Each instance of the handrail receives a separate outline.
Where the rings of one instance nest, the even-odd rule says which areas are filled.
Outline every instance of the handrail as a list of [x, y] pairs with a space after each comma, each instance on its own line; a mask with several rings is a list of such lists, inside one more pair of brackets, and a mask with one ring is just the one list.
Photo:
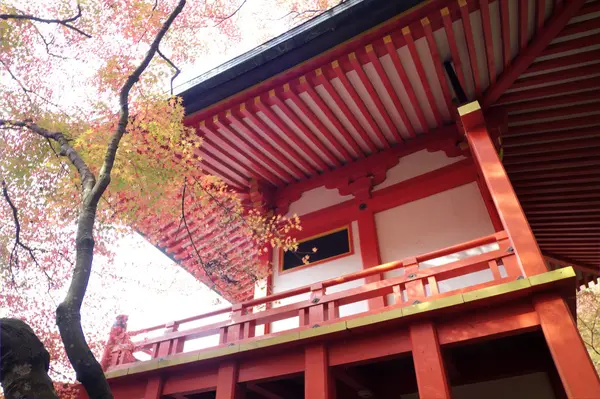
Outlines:
[[[416, 262], [423, 262], [441, 257], [468, 249], [496, 242], [507, 237], [506, 232], [502, 231], [487, 236], [481, 237], [475, 239], [438, 250], [416, 256]], [[325, 288], [394, 270], [404, 266], [405, 261], [396, 261], [372, 267], [353, 273], [323, 281], [321, 286]], [[311, 292], [311, 284], [276, 293], [265, 297], [252, 299], [241, 303], [236, 306], [239, 309], [245, 309], [261, 305], [281, 299]], [[168, 323], [171, 325], [178, 325], [214, 316], [234, 311], [234, 306], [228, 306], [213, 311]], [[133, 336], [158, 330], [167, 327], [167, 323], [131, 332], [128, 335]]]

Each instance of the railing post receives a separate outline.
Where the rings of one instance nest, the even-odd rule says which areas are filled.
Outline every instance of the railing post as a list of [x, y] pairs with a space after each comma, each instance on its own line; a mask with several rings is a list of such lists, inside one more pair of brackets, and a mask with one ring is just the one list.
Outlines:
[[403, 261], [403, 263], [405, 265], [405, 269], [404, 273], [408, 280], [405, 284], [406, 291], [407, 297], [409, 303], [414, 303], [414, 301], [422, 301], [426, 295], [424, 285], [422, 279], [418, 278], [419, 265], [416, 258], [409, 258]]
[[[243, 324], [235, 323], [233, 325], [221, 328], [220, 333], [220, 344], [231, 343], [239, 340], [244, 338]], [[235, 320], [243, 315], [243, 309], [244, 309], [242, 304], [236, 304], [232, 306], [232, 320]]]
[[459, 108], [458, 110], [471, 151], [475, 159], [480, 174], [484, 179], [497, 210], [504, 229], [508, 234], [511, 240], [520, 265], [527, 275], [534, 275], [548, 271], [532, 231], [504, 168], [497, 154], [496, 149], [490, 137], [483, 114], [478, 102], [474, 101]]
[[315, 305], [309, 307], [308, 314], [308, 324], [313, 327], [316, 324], [321, 323], [326, 320], [325, 306], [319, 303], [321, 298], [324, 294], [324, 289], [322, 283], [317, 283], [311, 286], [311, 293], [310, 298], [311, 302]]

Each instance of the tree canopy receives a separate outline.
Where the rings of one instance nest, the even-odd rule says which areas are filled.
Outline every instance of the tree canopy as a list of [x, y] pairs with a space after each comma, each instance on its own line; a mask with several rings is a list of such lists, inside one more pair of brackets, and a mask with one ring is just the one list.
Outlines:
[[[40, 337], [58, 367], [53, 368], [55, 380], [69, 381], [65, 365], [71, 363], [91, 397], [105, 397], [106, 383], [97, 381], [98, 367], [83, 371], [88, 345], [97, 356], [108, 331], [82, 331], [80, 322], [82, 305], [104, 316], [100, 297], [85, 297], [94, 257], [102, 257], [107, 266], [114, 255], [112, 243], [134, 230], [142, 231], [150, 242], [156, 243], [164, 233], [160, 228], [174, 220], [192, 236], [185, 217], [186, 210], [201, 223], [236, 224], [256, 246], [232, 253], [207, 267], [202, 251], [191, 244], [198, 258], [196, 275], [230, 281], [232, 285], [212, 288], [235, 289], [235, 273], [247, 273], [258, 279], [268, 271], [260, 262], [260, 252], [275, 246], [293, 249], [296, 245], [289, 232], [300, 227], [297, 219], [288, 220], [248, 208], [240, 194], [198, 166], [201, 137], [183, 124], [184, 108], [173, 87], [182, 68], [202, 65], [202, 59], [217, 51], [228, 51], [247, 38], [244, 32], [251, 20], [256, 43], [337, 3], [320, 0], [265, 0], [243, 19], [245, 1], [213, 0], [186, 4], [184, 0], [23, 1], [11, 0], [0, 3], [0, 276], [2, 284], [0, 307], [12, 316], [26, 320]], [[101, 278], [106, 281], [120, 278], [120, 271], [104, 266]], [[230, 242], [224, 238], [211, 243], [213, 252], [222, 254]], [[65, 386], [60, 397], [68, 397], [69, 386]]]

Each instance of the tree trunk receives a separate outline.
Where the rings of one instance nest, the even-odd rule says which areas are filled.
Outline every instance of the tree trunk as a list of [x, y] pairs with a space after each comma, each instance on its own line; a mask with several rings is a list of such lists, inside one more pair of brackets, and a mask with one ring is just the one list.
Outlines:
[[47, 374], [49, 367], [49, 354], [42, 343], [35, 334], [29, 325], [19, 319], [3, 318], [0, 321], [0, 382], [3, 388], [6, 399], [58, 399], [51, 380]]

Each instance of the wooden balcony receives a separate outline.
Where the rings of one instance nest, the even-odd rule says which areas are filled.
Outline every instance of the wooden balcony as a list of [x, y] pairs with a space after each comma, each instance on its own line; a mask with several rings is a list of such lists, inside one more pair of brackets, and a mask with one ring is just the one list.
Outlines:
[[[521, 269], [515, 253], [505, 232], [499, 232], [494, 234], [412, 258], [376, 266], [362, 271], [223, 308], [211, 312], [128, 333], [134, 344], [115, 343], [105, 364], [109, 375], [120, 375], [121, 371], [131, 366], [142, 366], [149, 361], [137, 361], [134, 356], [142, 355], [151, 359], [167, 359], [187, 352], [184, 343], [201, 338], [219, 335], [218, 345], [188, 352], [197, 359], [202, 359], [204, 353], [217, 349], [225, 353], [246, 347], [258, 347], [286, 335], [290, 336], [307, 337], [359, 325], [367, 318], [377, 321], [383, 321], [388, 317], [406, 316], [424, 311], [459, 305], [472, 300], [499, 293], [506, 289], [505, 283], [516, 283], [515, 287], [526, 288], [531, 284]], [[388, 295], [394, 296], [393, 304], [340, 318], [339, 307]], [[402, 270], [401, 275], [338, 292], [329, 292], [337, 285], [397, 269]], [[299, 327], [270, 334], [270, 323], [299, 317]], [[309, 299], [282, 306], [277, 306], [278, 301], [302, 295], [310, 294]], [[469, 275], [487, 270], [487, 281], [470, 284]], [[438, 266], [428, 267], [427, 262], [437, 259], [447, 259], [460, 258]], [[226, 319], [194, 328], [187, 327], [220, 316]], [[489, 252], [477, 251], [472, 255], [474, 249], [480, 249], [485, 245]], [[484, 290], [500, 286], [504, 287], [500, 291]], [[451, 280], [455, 284], [445, 284]]]

